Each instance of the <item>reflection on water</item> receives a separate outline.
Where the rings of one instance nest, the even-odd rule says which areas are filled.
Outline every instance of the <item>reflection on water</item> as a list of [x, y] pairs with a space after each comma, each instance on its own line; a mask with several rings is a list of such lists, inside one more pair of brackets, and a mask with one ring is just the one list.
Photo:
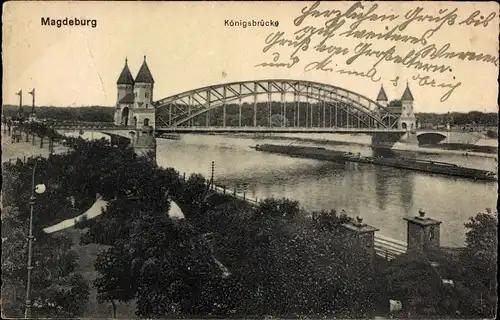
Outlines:
[[399, 173], [399, 178], [400, 182], [399, 186], [399, 190], [401, 205], [405, 210], [406, 213], [410, 213], [413, 204], [412, 201], [413, 200], [412, 195], [413, 197], [414, 180], [411, 176], [409, 170], [401, 170]]
[[[209, 176], [211, 169], [211, 161], [215, 162], [215, 183], [226, 185], [230, 189], [237, 188], [254, 198], [277, 197], [285, 197], [297, 200], [308, 210], [335, 209], [339, 210], [343, 209], [352, 216], [362, 215], [366, 222], [380, 229], [380, 234], [401, 240], [406, 240], [406, 224], [402, 217], [415, 216], [420, 208], [424, 208], [430, 217], [443, 221], [441, 228], [442, 245], [459, 246], [464, 244], [465, 234], [464, 224], [468, 218], [488, 207], [496, 207], [496, 184], [480, 182], [358, 163], [350, 163], [342, 164], [290, 157], [256, 151], [250, 147], [263, 143], [298, 144], [292, 140], [288, 141], [257, 140], [205, 135], [183, 135], [180, 141], [157, 139], [157, 157], [159, 165], [175, 168], [181, 172], [192, 173], [199, 173]], [[388, 157], [387, 151], [374, 151], [367, 147], [342, 145], [326, 147], [334, 149], [370, 155], [383, 153]], [[475, 167], [491, 169], [494, 164], [494, 159], [472, 158], [464, 160], [473, 162]], [[425, 158], [457, 163], [457, 156], [433, 156], [425, 156]], [[401, 153], [392, 152], [394, 156]], [[459, 161], [464, 161], [462, 156]]]

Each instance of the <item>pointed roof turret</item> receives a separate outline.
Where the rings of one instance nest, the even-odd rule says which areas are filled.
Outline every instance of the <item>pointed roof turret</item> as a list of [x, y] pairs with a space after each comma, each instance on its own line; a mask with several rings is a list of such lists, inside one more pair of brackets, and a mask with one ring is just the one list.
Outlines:
[[377, 97], [377, 101], [388, 101], [388, 100], [387, 96], [383, 87], [383, 85], [382, 85]]
[[142, 65], [135, 79], [135, 82], [138, 83], [154, 83], [154, 80], [152, 76], [148, 66], [146, 62], [146, 56], [144, 56], [144, 60]]
[[117, 84], [119, 85], [121, 84], [132, 85], [134, 84], [134, 80], [132, 75], [128, 67], [128, 61], [126, 57], [125, 61], [125, 65], [118, 79]]
[[414, 101], [414, 99], [409, 87], [408, 83], [407, 81], [407, 85], [405, 90], [402, 96], [401, 100], [404, 101]]

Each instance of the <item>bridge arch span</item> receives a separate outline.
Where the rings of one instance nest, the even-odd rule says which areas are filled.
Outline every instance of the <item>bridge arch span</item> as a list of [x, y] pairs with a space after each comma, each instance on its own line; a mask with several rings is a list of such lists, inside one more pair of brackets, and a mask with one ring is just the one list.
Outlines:
[[[334, 105], [341, 108], [345, 113], [352, 116], [370, 128], [396, 128], [398, 116], [392, 113], [388, 109], [367, 97], [349, 90], [332, 85], [309, 81], [284, 79], [243, 81], [213, 85], [191, 90], [162, 99], [154, 103], [156, 109], [169, 108], [168, 122], [160, 117], [157, 122], [169, 127], [184, 125], [192, 119], [212, 110], [230, 103], [239, 102], [241, 106], [242, 100], [254, 96], [254, 114], [256, 110], [257, 96], [268, 95], [268, 103], [271, 104], [273, 95], [281, 94], [283, 103], [283, 96], [293, 94], [294, 98], [293, 102], [300, 108], [300, 103], [307, 101], [299, 101], [301, 97], [318, 102], [322, 102], [330, 106]], [[254, 116], [254, 126], [256, 121]]]
[[441, 142], [446, 139], [448, 138], [445, 134], [437, 132], [425, 132], [423, 133], [417, 133], [417, 138], [420, 145], [433, 144], [435, 144]]

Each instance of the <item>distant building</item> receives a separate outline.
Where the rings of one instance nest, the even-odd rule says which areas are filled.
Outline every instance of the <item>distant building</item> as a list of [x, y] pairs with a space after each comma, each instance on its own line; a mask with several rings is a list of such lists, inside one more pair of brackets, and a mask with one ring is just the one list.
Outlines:
[[432, 121], [422, 121], [421, 123], [420, 121], [420, 125], [419, 127], [423, 129], [434, 129], [436, 126], [434, 122]]
[[125, 65], [117, 81], [117, 100], [115, 114], [115, 124], [130, 126], [140, 129], [147, 127], [155, 127], [155, 110], [153, 104], [153, 98], [154, 80], [144, 57], [143, 63], [135, 79], [133, 78], [129, 69], [127, 59], [125, 61]]

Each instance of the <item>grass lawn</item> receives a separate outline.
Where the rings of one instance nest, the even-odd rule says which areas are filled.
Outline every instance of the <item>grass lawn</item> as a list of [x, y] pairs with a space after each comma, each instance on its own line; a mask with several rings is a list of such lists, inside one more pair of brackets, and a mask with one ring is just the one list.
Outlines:
[[[79, 257], [77, 269], [83, 276], [87, 282], [90, 288], [90, 295], [83, 314], [83, 318], [112, 318], [113, 314], [112, 304], [108, 302], [98, 303], [96, 298], [97, 292], [91, 282], [98, 276], [94, 268], [94, 263], [98, 254], [106, 249], [105, 246], [94, 244], [85, 245], [85, 246], [80, 245], [80, 237], [87, 229], [82, 230], [74, 228], [69, 228], [61, 232], [73, 241], [73, 250], [78, 253]], [[135, 302], [125, 303], [116, 302], [117, 308], [117, 318], [123, 318], [132, 319], [136, 318], [135, 311]]]

